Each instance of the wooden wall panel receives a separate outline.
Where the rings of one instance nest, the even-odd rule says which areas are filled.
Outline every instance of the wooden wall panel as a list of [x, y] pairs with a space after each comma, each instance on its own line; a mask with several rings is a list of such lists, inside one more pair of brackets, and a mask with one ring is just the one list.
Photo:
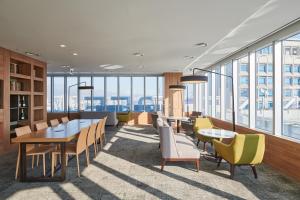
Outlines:
[[[236, 132], [246, 134], [251, 134], [260, 133], [265, 134], [266, 138], [266, 146], [264, 158], [264, 163], [281, 172], [286, 175], [296, 179], [300, 181], [300, 171], [299, 173], [300, 167], [300, 143], [272, 135], [255, 130], [240, 126], [236, 125]], [[218, 119], [212, 118], [213, 123], [218, 127], [223, 128], [228, 130], [232, 130], [232, 124]]]

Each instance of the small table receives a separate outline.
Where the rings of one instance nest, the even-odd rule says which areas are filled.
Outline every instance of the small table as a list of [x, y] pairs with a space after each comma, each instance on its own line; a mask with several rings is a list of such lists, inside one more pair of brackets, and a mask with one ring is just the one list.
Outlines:
[[186, 117], [182, 117], [178, 116], [178, 117], [173, 116], [170, 116], [166, 118], [170, 120], [175, 120], [177, 125], [177, 133], [181, 132], [180, 131], [180, 121], [184, 120], [188, 120], [190, 118]]
[[225, 139], [225, 138], [227, 139], [234, 138], [237, 133], [232, 131], [221, 129], [201, 129], [197, 132], [200, 134], [204, 136], [214, 138]]

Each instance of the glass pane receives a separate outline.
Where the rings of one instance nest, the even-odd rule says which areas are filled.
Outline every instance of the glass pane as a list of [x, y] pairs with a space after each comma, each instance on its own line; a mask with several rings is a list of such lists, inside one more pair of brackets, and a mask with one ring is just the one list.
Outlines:
[[[256, 54], [256, 80], [257, 78], [256, 91], [256, 128], [257, 128], [271, 132], [273, 128], [273, 99], [272, 95], [273, 87], [273, 65], [272, 58], [273, 60], [272, 45], [264, 48], [257, 51]], [[262, 66], [264, 66], [263, 70], [258, 69]]]
[[105, 110], [104, 91], [104, 77], [94, 77], [93, 80], [94, 89], [93, 94], [93, 111], [98, 111], [96, 112], [103, 111]]
[[106, 80], [106, 110], [110, 112], [115, 112], [117, 111], [118, 101], [118, 78], [116, 77], [107, 77]]
[[51, 112], [51, 77], [47, 77], [47, 111], [50, 112]]
[[164, 100], [163, 102], [164, 92], [164, 77], [160, 76], [159, 78], [158, 76], [158, 98], [157, 107], [157, 111], [163, 111], [163, 104]]
[[133, 92], [132, 97], [133, 107], [133, 111], [138, 112], [143, 112], [144, 110], [144, 77], [132, 77], [132, 87]]
[[120, 92], [119, 101], [119, 107], [118, 111], [121, 112], [126, 112], [130, 110], [131, 104], [131, 77], [119, 77], [119, 88]]
[[145, 77], [145, 111], [148, 112], [154, 112], [156, 110], [157, 98], [157, 77]]
[[248, 56], [245, 56], [237, 60], [237, 77], [239, 77], [237, 81], [237, 123], [240, 124], [249, 126], [249, 80], [249, 61]]
[[[83, 111], [91, 111], [91, 90], [87, 89], [89, 90], [80, 90], [80, 110]], [[80, 82], [81, 84], [79, 85], [83, 86], [85, 85], [90, 86], [91, 84], [91, 77], [80, 77]], [[81, 83], [84, 82], [86, 83]]]
[[64, 77], [53, 77], [53, 88], [54, 93], [53, 110], [55, 112], [64, 112]]
[[207, 103], [208, 107], [207, 108], [207, 115], [212, 116], [212, 77], [211, 73], [206, 74], [207, 78], [208, 76], [207, 91], [208, 98]]
[[[283, 116], [282, 117], [282, 135], [290, 137], [300, 139], [300, 58], [299, 60], [300, 52], [300, 33], [294, 36], [283, 41], [282, 44], [283, 50], [282, 55], [283, 67], [282, 71], [283, 75], [283, 82], [282, 89], [283, 87], [282, 112]], [[298, 49], [298, 52], [285, 53], [283, 49]]]
[[194, 97], [193, 92], [193, 88], [194, 84], [185, 84], [186, 88], [184, 91], [184, 111], [187, 112], [192, 112], [193, 110], [193, 98], [194, 100], [193, 95]]
[[[68, 91], [67, 91], [69, 96], [66, 98], [68, 98], [67, 100], [67, 104], [69, 108], [69, 111], [78, 111], [78, 85], [74, 86], [71, 87], [70, 90], [69, 90], [69, 86], [73, 85], [78, 84], [78, 78], [76, 77], [67, 77], [67, 88], [65, 88], [70, 91]], [[70, 99], [70, 102], [68, 102], [69, 101]]]
[[[220, 119], [221, 117], [221, 76], [216, 74], [215, 77], [215, 117]], [[216, 66], [215, 72], [217, 73], [221, 73], [221, 69], [219, 65], [217, 68]]]
[[[232, 121], [232, 79], [227, 77], [225, 77], [225, 97], [224, 95], [225, 101], [225, 120], [230, 121]], [[229, 76], [232, 76], [232, 62], [225, 64], [225, 74]]]
[[203, 83], [201, 83], [200, 86], [201, 89], [200, 98], [199, 97], [201, 104], [201, 110], [198, 111], [202, 112], [203, 115], [206, 115], [207, 113], [207, 111], [205, 105], [205, 97], [206, 99], [205, 94], [205, 84]]

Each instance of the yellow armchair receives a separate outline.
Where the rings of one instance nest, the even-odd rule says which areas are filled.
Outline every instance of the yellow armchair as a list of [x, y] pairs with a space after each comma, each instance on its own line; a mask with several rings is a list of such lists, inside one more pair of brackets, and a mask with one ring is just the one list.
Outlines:
[[131, 115], [133, 114], [129, 111], [130, 112], [121, 112], [117, 113], [118, 125], [120, 124], [118, 123], [128, 123], [131, 119]]
[[262, 134], [237, 134], [233, 140], [230, 144], [225, 144], [217, 140], [213, 140], [213, 144], [216, 151], [219, 157], [218, 167], [220, 164], [222, 159], [226, 160], [230, 164], [230, 168], [231, 178], [233, 178], [234, 174], [234, 169], [236, 165], [250, 165], [253, 171], [255, 178], [257, 178], [257, 174], [255, 166], [261, 163], [263, 159], [265, 148], [265, 136]]
[[199, 130], [202, 129], [209, 129], [216, 128], [213, 124], [209, 118], [203, 118], [199, 117], [201, 118], [196, 118], [193, 125], [193, 130], [195, 135], [198, 139], [197, 146], [198, 146], [200, 141], [204, 143], [203, 150], [206, 151], [206, 144], [207, 142], [212, 144], [212, 138], [204, 136], [198, 133]]

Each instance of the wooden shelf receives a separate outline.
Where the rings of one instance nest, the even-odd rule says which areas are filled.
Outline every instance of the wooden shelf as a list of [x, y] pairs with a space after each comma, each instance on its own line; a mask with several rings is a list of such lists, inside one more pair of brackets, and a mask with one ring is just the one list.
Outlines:
[[35, 124], [43, 122], [45, 122], [45, 120], [40, 120], [32, 122]]
[[35, 92], [32, 94], [37, 95], [45, 95], [44, 92]]
[[44, 106], [36, 106], [35, 105], [34, 110], [43, 110], [44, 108]]
[[13, 95], [29, 95], [32, 93], [29, 91], [10, 91], [10, 94]]
[[10, 76], [16, 78], [26, 79], [31, 80], [31, 76], [20, 74], [14, 73], [10, 73]]
[[35, 81], [39, 81], [43, 82], [45, 80], [42, 78], [35, 77], [34, 79]]

